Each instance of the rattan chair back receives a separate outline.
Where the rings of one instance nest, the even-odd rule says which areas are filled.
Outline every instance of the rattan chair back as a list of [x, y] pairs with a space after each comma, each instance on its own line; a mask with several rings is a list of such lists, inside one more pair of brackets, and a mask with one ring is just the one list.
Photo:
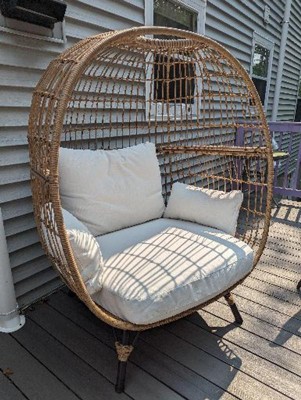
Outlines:
[[[99, 318], [116, 327], [135, 330], [144, 329], [170, 321], [166, 320], [147, 326], [135, 326], [112, 315], [95, 304], [87, 292], [80, 275], [67, 237], [62, 215], [59, 188], [58, 160], [60, 147], [83, 149], [118, 149], [148, 141], [156, 144], [162, 175], [162, 190], [167, 202], [173, 182], [178, 181], [209, 188], [224, 190], [239, 189], [244, 192], [244, 200], [239, 219], [237, 236], [255, 249], [255, 265], [263, 250], [267, 237], [270, 217], [273, 169], [271, 141], [265, 115], [257, 92], [245, 69], [225, 48], [209, 38], [192, 33], [171, 28], [141, 27], [117, 32], [110, 32], [85, 39], [69, 49], [51, 62], [34, 91], [29, 123], [29, 148], [34, 211], [37, 225], [44, 248], [65, 282]], [[176, 318], [193, 311], [189, 310]]]

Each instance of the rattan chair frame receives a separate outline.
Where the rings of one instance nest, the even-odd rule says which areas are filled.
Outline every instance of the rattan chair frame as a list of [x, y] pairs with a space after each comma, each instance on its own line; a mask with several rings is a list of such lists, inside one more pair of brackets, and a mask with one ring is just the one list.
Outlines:
[[[234, 79], [239, 80], [243, 93], [237, 96], [247, 107], [250, 98], [256, 117], [245, 118], [240, 126], [254, 128], [257, 124], [260, 137], [254, 145], [245, 143], [241, 146], [230, 146], [222, 144], [206, 145], [188, 145], [182, 142], [172, 143], [170, 138], [163, 143], [157, 143], [158, 155], [165, 157], [169, 161], [178, 155], [197, 156], [212, 156], [231, 157], [246, 160], [243, 168], [247, 168], [253, 159], [263, 163], [261, 178], [256, 184], [260, 199], [254, 209], [248, 202], [245, 212], [261, 219], [261, 225], [250, 227], [248, 237], [256, 242], [254, 267], [258, 261], [266, 243], [270, 221], [273, 177], [273, 166], [272, 149], [269, 131], [261, 102], [253, 83], [243, 66], [222, 46], [209, 38], [193, 33], [172, 28], [156, 27], [139, 27], [121, 31], [109, 32], [91, 37], [81, 41], [52, 61], [40, 80], [34, 92], [29, 121], [29, 147], [32, 189], [35, 219], [44, 249], [66, 284], [98, 318], [115, 328], [125, 331], [141, 331], [163, 325], [188, 315], [225, 295], [238, 323], [242, 321], [232, 298], [228, 295], [242, 280], [208, 301], [170, 318], [146, 325], [137, 325], [119, 318], [96, 304], [88, 293], [80, 275], [75, 258], [70, 245], [64, 224], [59, 189], [59, 149], [62, 144], [62, 134], [66, 129], [66, 117], [75, 103], [75, 91], [82, 78], [86, 77], [89, 67], [98, 63], [114, 50], [117, 54], [116, 59], [118, 64], [118, 49], [129, 49], [142, 52], [146, 49], [167, 54], [177, 54], [182, 51], [208, 51], [210, 63], [217, 65], [216, 80], [221, 79], [219, 85], [229, 88], [229, 94], [224, 93], [227, 102], [225, 111], [228, 119], [233, 108], [232, 99], [235, 95], [229, 85], [232, 67]], [[248, 197], [250, 192], [250, 174], [247, 170], [248, 179], [236, 176], [235, 183], [249, 186]], [[209, 120], [206, 124], [213, 131], [225, 128], [222, 123], [215, 124]], [[231, 70], [226, 73], [222, 68], [221, 59]], [[167, 39], [153, 39], [152, 35], [167, 36]], [[168, 129], [173, 129], [170, 117], [166, 123]], [[122, 378], [117, 390], [123, 390], [124, 379]], [[209, 104], [215, 94], [207, 92]], [[173, 176], [168, 180], [165, 174], [165, 182], [174, 182]], [[119, 360], [124, 363], [124, 358], [120, 357], [121, 351], [119, 347]], [[161, 121], [154, 121], [154, 126], [159, 126]], [[235, 124], [232, 119], [230, 125], [234, 130]], [[226, 181], [233, 183], [230, 175]], [[128, 347], [128, 337], [123, 344]], [[212, 73], [207, 70], [207, 78]], [[209, 110], [209, 117], [214, 112]], [[205, 129], [203, 124], [199, 130]], [[132, 67], [128, 61], [127, 67]], [[109, 126], [113, 125], [111, 118]]]

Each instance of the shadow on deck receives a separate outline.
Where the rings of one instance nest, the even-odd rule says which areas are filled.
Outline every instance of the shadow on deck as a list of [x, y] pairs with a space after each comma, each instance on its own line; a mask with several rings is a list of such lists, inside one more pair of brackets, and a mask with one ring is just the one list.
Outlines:
[[0, 400], [7, 400], [94, 400], [107, 399], [168, 400], [187, 399], [192, 400], [215, 399], [301, 399], [301, 299], [295, 288], [301, 276], [301, 228], [301, 202], [282, 201], [280, 207], [273, 209], [273, 216], [268, 242], [260, 262], [249, 278], [235, 290], [237, 303], [245, 320], [241, 328], [232, 323], [234, 317], [223, 299], [188, 317], [164, 327], [155, 329], [142, 334], [129, 364], [127, 379], [126, 392], [120, 396], [114, 392], [116, 368], [116, 359], [111, 329], [93, 316], [76, 298], [71, 298], [62, 290], [27, 311], [26, 326], [15, 334], [0, 334]]

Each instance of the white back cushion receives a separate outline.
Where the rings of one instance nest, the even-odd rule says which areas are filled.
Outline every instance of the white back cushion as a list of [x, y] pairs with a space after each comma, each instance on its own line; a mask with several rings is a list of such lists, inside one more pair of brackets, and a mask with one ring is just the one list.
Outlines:
[[219, 229], [234, 236], [236, 231], [238, 215], [243, 199], [243, 195], [241, 191], [235, 190], [227, 192], [201, 188], [177, 182], [173, 184], [168, 204], [164, 214], [164, 218], [172, 218], [185, 220]]
[[96, 236], [154, 219], [162, 216], [164, 209], [160, 171], [156, 153], [155, 144], [145, 143], [131, 147], [118, 150], [99, 150], [95, 151], [87, 150], [60, 149], [59, 162], [60, 190], [62, 205], [87, 226], [91, 233]]

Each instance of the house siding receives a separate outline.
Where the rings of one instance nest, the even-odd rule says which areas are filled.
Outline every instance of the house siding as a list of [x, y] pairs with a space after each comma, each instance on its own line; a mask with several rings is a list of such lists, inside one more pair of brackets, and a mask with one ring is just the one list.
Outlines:
[[[32, 93], [36, 84], [50, 61], [65, 49], [85, 37], [113, 29], [122, 29], [145, 24], [144, 8], [146, 0], [97, 0], [92, 2], [87, 0], [67, 0], [67, 10], [64, 26], [66, 42], [53, 41], [5, 32], [1, 32], [0, 39], [0, 206], [2, 210], [6, 235], [17, 296], [21, 308], [57, 288], [61, 282], [47, 260], [40, 245], [34, 223], [30, 188], [27, 140], [27, 125]], [[240, 60], [246, 70], [250, 72], [253, 32], [255, 31], [274, 42], [274, 48], [267, 116], [271, 119], [277, 73], [283, 16], [285, 5], [285, 0], [248, 1], [244, 0], [208, 0], [206, 14], [206, 35], [221, 43]], [[285, 62], [279, 106], [278, 120], [294, 120], [301, 59], [300, 50], [301, 0], [294, 0], [287, 44], [287, 57]], [[269, 25], [263, 22], [264, 5], [270, 6], [271, 12]]]
[[294, 121], [297, 101], [298, 93], [298, 85], [301, 68], [301, 46], [300, 42], [301, 24], [301, 0], [294, 0], [292, 4], [291, 15], [286, 46], [286, 51], [280, 95], [278, 113], [277, 119], [284, 121]]
[[[256, 32], [262, 36], [274, 42], [274, 51], [272, 64], [270, 88], [267, 109], [267, 117], [271, 118], [273, 103], [278, 63], [282, 27], [281, 22], [283, 18], [285, 3], [284, 1], [259, 1], [255, 2], [245, 1], [233, 1], [227, 0], [223, 1], [215, 0], [209, 0], [207, 3], [206, 28], [206, 35], [223, 44], [232, 54], [236, 56], [248, 72], [250, 72], [252, 50], [253, 32]], [[270, 16], [270, 22], [266, 25], [263, 20], [264, 5], [270, 6], [271, 11]]]
[[46, 40], [42, 37], [35, 39], [29, 35], [20, 35], [9, 32], [1, 32], [0, 39], [0, 205], [3, 215], [11, 266], [19, 305], [23, 307], [58, 287], [62, 283], [52, 268], [40, 245], [34, 222], [29, 177], [29, 164], [27, 142], [27, 125], [32, 93], [38, 81], [49, 62], [65, 49], [86, 36], [93, 35], [114, 29], [123, 29], [144, 24], [144, 0], [122, 0], [116, 1], [104, 0], [91, 2], [84, 0], [68, 0], [65, 27], [66, 43]]
[[[270, 87], [267, 108], [267, 118], [271, 120], [272, 112], [278, 66], [280, 46], [282, 30], [282, 23], [286, 1], [281, 0], [276, 2], [271, 0], [253, 2], [244, 0], [238, 1], [230, 1], [208, 0], [207, 4], [206, 25], [206, 35], [216, 40], [221, 43], [239, 59], [248, 72], [250, 71], [252, 48], [253, 31], [274, 42], [274, 51], [272, 65]], [[286, 46], [286, 52], [283, 72], [277, 119], [284, 121], [294, 121], [298, 87], [301, 65], [301, 48], [300, 39], [301, 15], [300, 11], [301, 5], [301, 0], [293, 0], [287, 41]], [[270, 20], [268, 24], [263, 22], [264, 6], [270, 6]]]

